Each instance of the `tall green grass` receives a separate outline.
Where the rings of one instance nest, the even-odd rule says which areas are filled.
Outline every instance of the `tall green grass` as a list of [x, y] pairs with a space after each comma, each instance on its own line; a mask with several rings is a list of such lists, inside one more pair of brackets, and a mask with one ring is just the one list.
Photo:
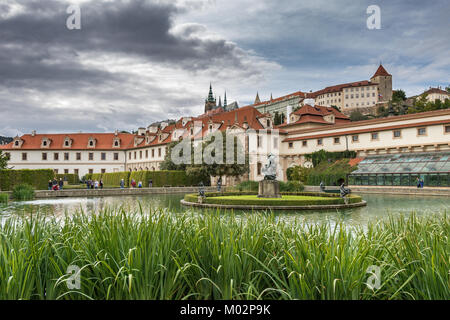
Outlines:
[[35, 194], [34, 190], [32, 186], [27, 184], [20, 184], [13, 187], [12, 194], [13, 198], [17, 201], [22, 201], [33, 200], [35, 195]]
[[[309, 225], [299, 221], [284, 221], [272, 215], [254, 214], [243, 216], [208, 214], [189, 212], [176, 216], [164, 210], [129, 212], [116, 207], [91, 216], [80, 213], [62, 218], [37, 216], [25, 217], [16, 216], [6, 219], [0, 228], [0, 299], [450, 299], [449, 276], [449, 219], [445, 213], [428, 217], [398, 217], [370, 225], [365, 229], [350, 229], [339, 223], [335, 226], [320, 224]], [[66, 271], [69, 264], [81, 267], [81, 290], [69, 290], [66, 285]], [[379, 266], [381, 271], [381, 287], [374, 291], [365, 285], [369, 275], [365, 272], [370, 265]]]
[[9, 199], [9, 195], [6, 193], [0, 193], [0, 204], [7, 204]]

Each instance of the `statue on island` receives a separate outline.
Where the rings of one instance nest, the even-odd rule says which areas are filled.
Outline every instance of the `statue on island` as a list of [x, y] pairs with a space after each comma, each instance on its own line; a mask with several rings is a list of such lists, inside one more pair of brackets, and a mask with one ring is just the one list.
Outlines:
[[262, 170], [262, 172], [264, 175], [264, 180], [276, 180], [276, 175], [277, 167], [275, 155], [273, 155], [272, 153], [268, 155], [268, 161]]
[[276, 158], [274, 154], [269, 154], [267, 163], [261, 171], [264, 175], [264, 179], [261, 181], [259, 183], [258, 197], [263, 198], [281, 198], [281, 195], [279, 191], [279, 183], [276, 179], [277, 173], [277, 167]]

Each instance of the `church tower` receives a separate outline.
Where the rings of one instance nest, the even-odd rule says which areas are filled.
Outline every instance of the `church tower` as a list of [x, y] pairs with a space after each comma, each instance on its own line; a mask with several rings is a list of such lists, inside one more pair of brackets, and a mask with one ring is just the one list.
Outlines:
[[206, 112], [216, 108], [216, 100], [214, 97], [212, 89], [212, 85], [210, 83], [210, 87], [208, 96], [206, 100], [205, 101], [205, 108], [204, 110], [206, 114]]
[[378, 102], [386, 102], [391, 100], [392, 98], [392, 75], [388, 73], [382, 65], [380, 62], [380, 65], [375, 73], [370, 80], [371, 82], [379, 84], [378, 85]]

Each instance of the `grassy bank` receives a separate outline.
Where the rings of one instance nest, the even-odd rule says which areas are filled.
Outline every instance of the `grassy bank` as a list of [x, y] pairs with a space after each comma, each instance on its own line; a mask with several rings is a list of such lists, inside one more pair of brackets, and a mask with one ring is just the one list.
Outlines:
[[[189, 212], [178, 216], [159, 210], [148, 214], [126, 212], [117, 208], [91, 216], [80, 214], [58, 221], [54, 218], [8, 218], [0, 228], [0, 299], [246, 299], [449, 299], [449, 257], [450, 247], [448, 236], [450, 232], [449, 218], [445, 215], [420, 218], [413, 215], [406, 219], [400, 217], [369, 225], [365, 231], [357, 229], [352, 231], [342, 225], [307, 225], [300, 222], [284, 222], [271, 215], [253, 214], [242, 216], [208, 214], [200, 216]], [[66, 271], [69, 264], [81, 267], [81, 290], [68, 290], [66, 284]], [[366, 282], [370, 274], [365, 271], [372, 265], [379, 266], [381, 271], [381, 287], [375, 291], [367, 287]]]

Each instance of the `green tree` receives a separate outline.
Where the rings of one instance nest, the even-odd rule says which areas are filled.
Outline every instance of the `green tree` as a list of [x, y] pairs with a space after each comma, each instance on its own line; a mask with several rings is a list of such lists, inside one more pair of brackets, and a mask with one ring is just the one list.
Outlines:
[[8, 159], [7, 155], [2, 152], [2, 150], [0, 150], [0, 170], [5, 169], [7, 168], [7, 164], [9, 159]]
[[350, 120], [353, 121], [358, 121], [367, 120], [370, 118], [366, 115], [363, 115], [359, 110], [355, 110], [351, 112], [350, 116]]
[[392, 100], [393, 101], [405, 101], [407, 99], [405, 91], [404, 91], [400, 89], [398, 90], [393, 91]]

